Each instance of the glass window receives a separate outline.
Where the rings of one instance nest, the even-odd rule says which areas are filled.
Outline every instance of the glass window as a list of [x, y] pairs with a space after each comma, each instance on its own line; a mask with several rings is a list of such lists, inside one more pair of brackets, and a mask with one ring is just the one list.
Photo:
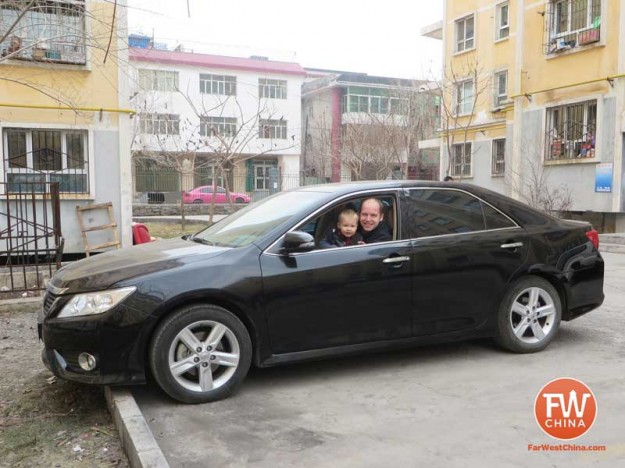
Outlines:
[[141, 113], [139, 115], [140, 133], [144, 134], [161, 135], [178, 135], [180, 130], [180, 119], [179, 115], [171, 114], [149, 113]]
[[455, 22], [456, 30], [456, 52], [460, 52], [466, 50], [472, 49], [474, 46], [474, 15], [468, 16]]
[[494, 74], [494, 107], [497, 108], [502, 107], [508, 100], [508, 70], [498, 72]]
[[142, 89], [146, 91], [150, 90], [167, 92], [176, 91], [178, 88], [178, 71], [139, 69], [139, 84]]
[[9, 183], [9, 191], [18, 190], [20, 182], [59, 182], [60, 192], [65, 193], [89, 193], [88, 174], [87, 132], [80, 130], [29, 129], [5, 129], [3, 133], [4, 143], [4, 155], [5, 181]]
[[306, 207], [313, 207], [328, 194], [315, 192], [281, 192], [238, 211], [221, 221], [202, 231], [194, 236], [210, 242], [214, 245], [228, 247], [239, 247], [248, 245], [260, 239], [279, 226], [292, 220], [295, 214]]
[[456, 96], [456, 114], [460, 115], [471, 114], [473, 110], [474, 98], [474, 84], [473, 80], [466, 80], [456, 84], [455, 90]]
[[505, 2], [497, 5], [496, 10], [496, 38], [497, 40], [509, 37], [509, 2]]
[[452, 146], [452, 176], [471, 176], [471, 160], [472, 144], [469, 142], [462, 144], [456, 144]]
[[208, 74], [200, 74], [200, 93], [205, 94], [236, 96], [236, 85], [237, 81], [235, 76], [218, 75]]
[[597, 100], [573, 104], [554, 107], [547, 109], [546, 148], [546, 159], [572, 159], [595, 158], [595, 137], [597, 133]]
[[266, 139], [287, 139], [287, 121], [283, 120], [261, 119], [259, 121], [259, 130], [258, 137]]
[[453, 234], [466, 232], [481, 231], [486, 229], [480, 200], [462, 191], [450, 189], [409, 189], [405, 199], [401, 206], [402, 218], [402, 238], [409, 238]]
[[503, 175], [505, 172], [505, 149], [506, 139], [497, 139], [492, 141], [492, 150], [491, 173], [493, 175]]
[[[85, 33], [85, 0], [40, 0], [30, 3], [23, 0], [17, 1], [0, 1], [0, 36], [3, 40], [0, 44], [3, 55], [10, 55], [16, 59], [75, 64], [86, 64], [86, 38], [90, 37]], [[27, 7], [22, 15], [22, 8]], [[7, 30], [12, 27], [12, 32]]]
[[269, 79], [259, 78], [259, 97], [263, 98], [280, 99], [287, 99], [287, 80], [281, 80]]
[[486, 227], [487, 230], [515, 227], [515, 223], [513, 222], [507, 217], [486, 203], [482, 203], [482, 207], [484, 215]]
[[228, 136], [234, 136], [237, 132], [237, 118], [221, 117], [215, 117], [209, 116], [200, 118], [200, 135], [205, 136], [215, 136], [219, 135]]

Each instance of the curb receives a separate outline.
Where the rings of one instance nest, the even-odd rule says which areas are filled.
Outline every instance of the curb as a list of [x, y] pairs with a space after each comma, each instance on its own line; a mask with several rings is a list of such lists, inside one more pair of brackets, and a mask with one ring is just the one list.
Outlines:
[[625, 245], [621, 244], [611, 244], [603, 243], [605, 244], [600, 244], [599, 249], [600, 252], [605, 252], [621, 254], [625, 254]]
[[132, 468], [169, 468], [169, 465], [156, 441], [129, 388], [121, 387], [112, 388], [107, 386], [104, 391], [108, 406], [120, 435], [121, 442]]

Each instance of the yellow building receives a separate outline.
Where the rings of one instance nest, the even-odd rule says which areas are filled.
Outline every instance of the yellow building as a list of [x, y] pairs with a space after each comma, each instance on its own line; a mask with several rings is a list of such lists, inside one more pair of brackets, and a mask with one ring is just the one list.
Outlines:
[[603, 231], [625, 230], [625, 201], [622, 188], [625, 75], [625, 2], [618, 0], [551, 0], [535, 1], [513, 0], [445, 0], [445, 13], [440, 28], [431, 27], [423, 34], [431, 37], [442, 36], [445, 59], [442, 83], [446, 95], [441, 132], [441, 176], [446, 174], [511, 195], [544, 209], [566, 211], [568, 216], [587, 218]]
[[[129, 121], [132, 115], [128, 103], [126, 3], [100, 0], [56, 0], [43, 2], [18, 1], [0, 2], [0, 77], [0, 151], [3, 161], [0, 171], [0, 215], [3, 233], [0, 250], [10, 252], [7, 237], [22, 238], [39, 237], [28, 248], [38, 250], [42, 244], [56, 241], [46, 238], [49, 229], [60, 227], [65, 253], [81, 253], [84, 247], [76, 213], [76, 206], [94, 203], [112, 202], [122, 244], [131, 244], [131, 188]], [[53, 182], [58, 182], [60, 194], [60, 216], [50, 213], [49, 194]], [[17, 192], [31, 192], [34, 207], [17, 214]], [[89, 244], [104, 243], [111, 233], [101, 232], [89, 237]]]

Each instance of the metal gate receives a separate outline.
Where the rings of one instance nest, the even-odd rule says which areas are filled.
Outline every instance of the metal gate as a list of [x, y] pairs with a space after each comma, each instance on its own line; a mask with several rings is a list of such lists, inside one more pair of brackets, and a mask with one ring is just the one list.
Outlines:
[[0, 182], [0, 299], [19, 297], [24, 291], [35, 291], [45, 289], [45, 283], [60, 266], [63, 248], [63, 240], [61, 233], [59, 182], [20, 182]]

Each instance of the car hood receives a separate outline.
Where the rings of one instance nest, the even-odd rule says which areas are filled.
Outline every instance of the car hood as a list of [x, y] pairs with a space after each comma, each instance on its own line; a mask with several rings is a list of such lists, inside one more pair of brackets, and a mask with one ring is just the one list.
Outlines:
[[66, 289], [65, 293], [72, 293], [107, 289], [118, 282], [139, 276], [175, 268], [182, 265], [218, 256], [231, 249], [200, 244], [178, 238], [170, 240], [152, 242], [99, 254], [67, 265], [60, 269], [53, 277], [50, 282], [52, 287]]

